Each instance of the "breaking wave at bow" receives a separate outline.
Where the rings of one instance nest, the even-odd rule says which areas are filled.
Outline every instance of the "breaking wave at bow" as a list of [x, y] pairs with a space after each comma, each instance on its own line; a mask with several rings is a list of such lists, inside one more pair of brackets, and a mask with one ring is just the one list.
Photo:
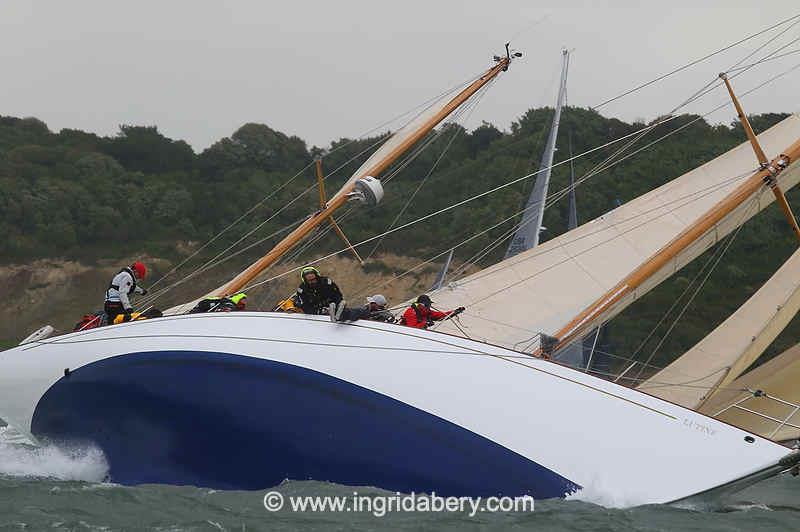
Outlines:
[[103, 452], [95, 447], [64, 447], [53, 445], [35, 446], [21, 434], [9, 426], [0, 427], [0, 476], [17, 477], [46, 478], [69, 481], [100, 482], [107, 478], [109, 467]]

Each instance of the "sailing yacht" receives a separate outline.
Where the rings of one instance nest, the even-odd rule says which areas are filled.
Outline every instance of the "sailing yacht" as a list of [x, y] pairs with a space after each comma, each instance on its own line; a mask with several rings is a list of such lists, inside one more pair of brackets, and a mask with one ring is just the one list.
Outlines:
[[[111, 480], [122, 484], [163, 483], [229, 489], [262, 489], [292, 478], [374, 486], [389, 490], [469, 496], [530, 495], [539, 499], [562, 497], [591, 486], [640, 503], [662, 503], [715, 496], [793, 468], [800, 460], [798, 452], [764, 435], [653, 394], [579, 371], [547, 359], [616, 314], [800, 182], [800, 116], [793, 115], [752, 140], [774, 159], [759, 167], [747, 142], [700, 167], [573, 230], [436, 290], [432, 298], [449, 307], [466, 306], [468, 311], [430, 331], [377, 322], [332, 323], [327, 317], [269, 312], [186, 314], [191, 302], [169, 310], [164, 317], [37, 339], [0, 353], [0, 417], [35, 441], [99, 447], [108, 459]], [[376, 203], [384, 195], [379, 177], [391, 164], [510, 67], [516, 56], [508, 50], [454, 97], [439, 101], [394, 134], [359, 168], [340, 190], [265, 255], [211, 294], [229, 294], [242, 290], [317, 227], [329, 223], [335, 211], [350, 201]], [[502, 297], [510, 289], [536, 297], [537, 305]], [[500, 321], [495, 311], [499, 297], [508, 311]], [[543, 332], [556, 340], [545, 346]]]

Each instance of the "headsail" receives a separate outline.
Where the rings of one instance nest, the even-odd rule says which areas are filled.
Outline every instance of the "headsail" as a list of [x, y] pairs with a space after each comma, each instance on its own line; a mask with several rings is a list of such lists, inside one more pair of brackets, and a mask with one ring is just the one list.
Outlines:
[[779, 441], [791, 440], [800, 438], [800, 412], [797, 408], [800, 402], [800, 343], [776, 357], [733, 381], [700, 408], [700, 412], [741, 427], [753, 433]]
[[783, 265], [750, 299], [706, 337], [683, 355], [640, 385], [639, 389], [689, 408], [696, 409], [709, 400], [720, 390], [727, 388], [731, 382], [748, 369], [774, 340], [800, 309], [800, 250], [797, 250]]
[[[452, 308], [463, 305], [468, 309], [460, 318], [462, 332], [453, 324], [444, 321], [439, 330], [523, 350], [535, 349], [539, 332], [555, 334], [604, 294], [613, 293], [618, 284], [678, 236], [697, 225], [712, 210], [730, 194], [741, 189], [743, 183], [754, 183], [750, 173], [757, 164], [747, 142], [654, 190], [627, 203], [594, 220], [518, 255], [448, 285], [435, 293], [434, 299], [438, 304]], [[774, 198], [758, 176], [752, 189], [732, 211], [713, 224], [681, 252], [644, 280], [638, 287], [605, 311], [592, 316], [574, 329], [582, 333], [609, 319], [698, 256], [727, 234], [773, 202]], [[800, 182], [800, 116], [792, 115], [759, 135], [760, 143], [768, 153], [791, 153], [791, 165], [779, 175], [778, 181], [785, 191]]]
[[528, 199], [521, 222], [510, 243], [504, 258], [509, 258], [521, 252], [535, 247], [539, 242], [543, 216], [548, 189], [559, 126], [562, 107], [566, 97], [566, 86], [569, 63], [569, 51], [564, 49], [562, 53], [562, 68], [560, 85], [551, 126], [533, 189]]
[[454, 252], [454, 248], [452, 248], [447, 255], [442, 267], [438, 273], [436, 278], [433, 283], [429, 291], [437, 290], [443, 286], [450, 266], [451, 264]]

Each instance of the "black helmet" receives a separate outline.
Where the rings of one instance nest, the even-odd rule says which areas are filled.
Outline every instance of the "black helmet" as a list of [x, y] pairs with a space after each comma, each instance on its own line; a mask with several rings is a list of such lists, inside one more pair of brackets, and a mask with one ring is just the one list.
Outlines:
[[431, 306], [432, 302], [429, 296], [424, 294], [420, 295], [417, 299], [417, 303], [423, 305], [427, 307]]

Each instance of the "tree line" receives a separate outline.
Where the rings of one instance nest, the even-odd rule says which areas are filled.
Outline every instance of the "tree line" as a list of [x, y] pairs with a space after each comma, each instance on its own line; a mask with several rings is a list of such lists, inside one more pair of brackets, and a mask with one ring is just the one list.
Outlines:
[[[313, 160], [322, 155], [331, 194], [363, 161], [388, 132], [370, 138], [337, 140], [324, 148], [309, 146], [301, 138], [276, 131], [264, 124], [249, 123], [197, 154], [185, 141], [167, 138], [154, 126], [122, 125], [116, 135], [106, 137], [73, 129], [53, 132], [39, 119], [2, 116], [0, 120], [0, 241], [0, 261], [9, 263], [56, 255], [87, 260], [129, 255], [132, 250], [174, 259], [228, 227], [235, 220], [254, 207], [244, 220], [217, 241], [211, 256], [267, 218], [275, 217], [248, 238], [251, 243], [313, 212], [317, 206]], [[470, 132], [457, 125], [447, 125], [429, 136], [430, 147], [390, 169], [384, 202], [376, 208], [355, 209], [339, 217], [350, 239], [355, 243], [387, 229], [394, 220], [399, 225], [535, 170], [544, 147], [553, 109], [541, 108], [528, 110], [504, 132], [487, 122]], [[741, 126], [712, 124], [696, 116], [686, 114], [657, 127], [644, 138], [648, 142], [682, 126], [683, 130], [586, 181], [577, 191], [579, 223], [583, 223], [698, 166], [745, 140]], [[685, 348], [744, 301], [794, 249], [793, 237], [777, 209], [769, 209], [746, 225], [728, 252], [730, 257], [707, 282], [705, 303], [695, 305], [663, 349], [668, 353]], [[376, 249], [425, 259], [521, 210], [533, 184], [531, 178], [468, 205], [435, 217], [423, 224], [386, 236]], [[556, 162], [644, 128], [646, 123], [627, 123], [587, 109], [570, 107], [563, 109]], [[610, 337], [616, 351], [632, 353], [698, 269], [702, 258], [630, 309], [635, 319], [615, 320]], [[562, 199], [546, 211], [544, 240], [560, 234], [566, 227], [568, 201]], [[513, 226], [510, 222], [484, 234], [456, 251], [456, 260], [466, 260]], [[612, 147], [575, 160], [574, 173], [579, 179], [616, 149]], [[570, 165], [564, 164], [553, 169], [551, 193], [568, 185]], [[762, 131], [788, 115], [766, 114], [750, 117], [755, 130]], [[315, 243], [315, 255], [342, 247], [334, 237]], [[789, 346], [800, 331], [796, 322], [777, 347]], [[481, 260], [483, 265], [499, 260], [506, 248], [500, 246]], [[374, 242], [361, 247], [362, 256], [371, 252]], [[266, 243], [251, 250], [253, 256], [269, 247]]]

